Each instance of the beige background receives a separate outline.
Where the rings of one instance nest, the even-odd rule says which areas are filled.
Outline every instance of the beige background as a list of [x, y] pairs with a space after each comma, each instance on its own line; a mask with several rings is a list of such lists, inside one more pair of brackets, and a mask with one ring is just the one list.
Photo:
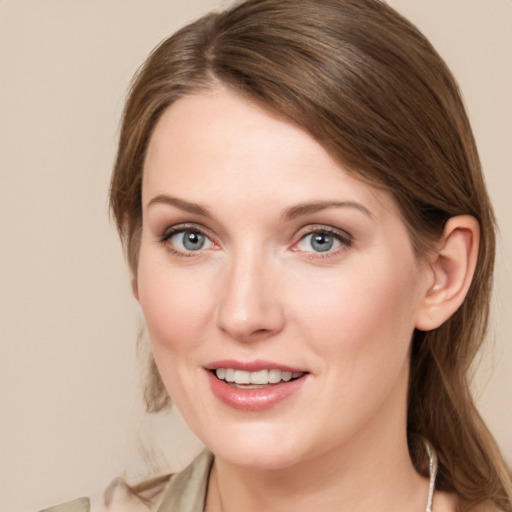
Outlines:
[[[157, 422], [142, 418], [138, 392], [141, 382], [133, 348], [138, 317], [116, 235], [108, 220], [106, 195], [124, 94], [131, 76], [152, 47], [186, 21], [220, 4], [211, 0], [0, 0], [0, 512], [23, 512], [76, 497], [101, 488], [126, 469], [134, 476], [142, 469], [138, 446], [165, 443], [170, 464], [178, 469], [199, 445], [174, 414]], [[441, 52], [459, 80], [470, 112], [501, 229], [494, 328], [496, 343], [486, 354], [477, 381], [480, 408], [510, 461], [512, 461], [512, 344], [509, 337], [512, 333], [512, 129], [512, 0], [394, 0], [389, 2], [419, 25]]]

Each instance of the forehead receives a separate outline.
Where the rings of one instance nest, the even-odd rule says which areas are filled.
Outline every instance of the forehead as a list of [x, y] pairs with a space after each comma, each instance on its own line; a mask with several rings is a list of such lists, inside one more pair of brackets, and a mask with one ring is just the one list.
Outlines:
[[157, 123], [149, 144], [144, 168], [143, 200], [145, 204], [154, 196], [160, 194], [180, 195], [185, 199], [200, 200], [210, 204], [223, 200], [251, 202], [279, 203], [308, 201], [312, 198], [326, 200], [356, 200], [369, 205], [395, 209], [394, 201], [389, 195], [363, 182], [345, 171], [318, 142], [302, 129], [274, 117], [235, 93], [222, 88], [186, 95], [168, 108]]

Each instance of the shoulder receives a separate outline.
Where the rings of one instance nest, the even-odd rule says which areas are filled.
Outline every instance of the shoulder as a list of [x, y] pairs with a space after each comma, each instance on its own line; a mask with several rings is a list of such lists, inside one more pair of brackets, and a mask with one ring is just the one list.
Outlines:
[[82, 498], [42, 510], [39, 512], [156, 512], [160, 510], [179, 510], [183, 512], [194, 512], [202, 509], [205, 498], [209, 473], [213, 462], [213, 454], [205, 449], [189, 466], [176, 475], [165, 475], [133, 485], [128, 485], [123, 479], [118, 478], [111, 483], [105, 491], [87, 498]]
[[90, 502], [89, 498], [84, 497], [63, 504], [41, 510], [40, 512], [90, 512]]
[[168, 475], [145, 481], [133, 486], [128, 485], [123, 479], [117, 478], [108, 486], [106, 490], [89, 497], [84, 497], [42, 510], [39, 512], [153, 512], [157, 509], [162, 497], [166, 490], [171, 477]]

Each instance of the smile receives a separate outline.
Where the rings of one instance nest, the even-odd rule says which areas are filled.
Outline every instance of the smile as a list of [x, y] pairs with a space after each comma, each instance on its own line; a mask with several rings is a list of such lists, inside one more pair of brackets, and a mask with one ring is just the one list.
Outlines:
[[280, 403], [288, 400], [294, 395], [309, 381], [311, 376], [309, 372], [275, 363], [260, 361], [245, 363], [225, 360], [210, 364], [205, 368], [211, 390], [214, 396], [229, 407], [240, 411], [255, 412], [263, 411], [274, 407]]
[[257, 388], [261, 386], [265, 386], [277, 384], [281, 382], [288, 382], [303, 376], [305, 372], [298, 372], [284, 371], [277, 369], [264, 369], [257, 371], [248, 371], [229, 368], [219, 368], [214, 372], [217, 378], [231, 384], [236, 387], [240, 386], [246, 389]]

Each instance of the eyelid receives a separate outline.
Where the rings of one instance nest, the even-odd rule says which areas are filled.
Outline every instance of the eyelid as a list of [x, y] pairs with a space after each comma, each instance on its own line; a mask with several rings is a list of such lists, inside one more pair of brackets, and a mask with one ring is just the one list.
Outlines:
[[305, 236], [314, 233], [322, 233], [333, 234], [347, 243], [351, 243], [353, 241], [353, 237], [350, 233], [345, 230], [332, 226], [321, 224], [311, 224], [302, 228], [295, 234], [294, 239], [300, 240]]
[[[336, 249], [327, 251], [323, 253], [311, 251], [314, 256], [307, 256], [318, 258], [331, 256], [336, 254], [341, 250], [348, 248], [352, 245], [354, 238], [348, 231], [333, 226], [321, 224], [310, 224], [298, 230], [293, 238], [294, 240], [290, 250], [296, 252], [310, 253], [310, 251], [299, 251], [296, 247], [300, 241], [307, 236], [317, 233], [322, 233], [334, 236], [342, 245]], [[214, 249], [218, 249], [220, 246], [208, 229], [198, 224], [185, 222], [167, 227], [158, 238], [158, 242], [167, 247], [169, 251], [175, 254], [183, 256], [199, 256], [205, 250], [193, 251], [185, 251], [170, 247], [169, 240], [176, 234], [187, 231], [195, 231], [207, 237]]]
[[170, 239], [177, 234], [188, 231], [194, 231], [201, 234], [207, 238], [215, 248], [219, 246], [218, 245], [208, 230], [198, 224], [192, 223], [181, 223], [183, 224], [178, 224], [167, 227], [164, 231], [158, 238], [158, 242], [165, 246], [171, 253], [182, 256], [199, 256], [200, 254], [205, 252], [205, 250], [193, 251], [189, 251], [177, 249], [169, 244]]
[[[326, 225], [319, 224], [315, 225], [309, 225], [299, 230], [294, 237], [294, 241], [291, 250], [294, 252], [302, 252], [308, 255], [307, 257], [319, 258], [323, 258], [337, 254], [340, 250], [344, 250], [352, 245], [354, 238], [350, 233], [342, 229]], [[327, 251], [325, 253], [310, 251], [299, 251], [296, 247], [305, 237], [316, 233], [320, 233], [332, 235], [341, 243], [341, 247], [333, 250]]]

